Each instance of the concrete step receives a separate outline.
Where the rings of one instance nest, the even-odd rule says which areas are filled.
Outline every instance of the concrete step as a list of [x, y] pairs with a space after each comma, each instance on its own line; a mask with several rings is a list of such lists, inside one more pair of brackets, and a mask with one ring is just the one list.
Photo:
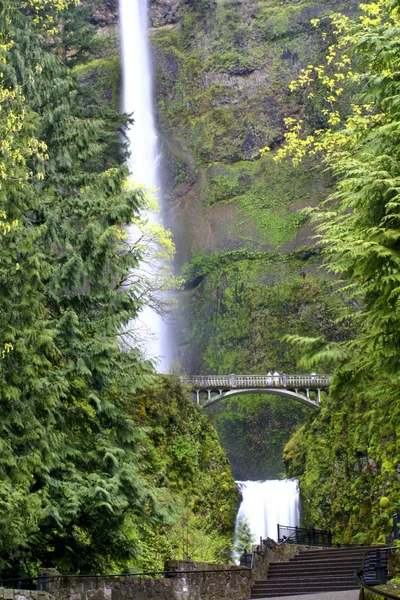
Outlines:
[[[275, 567], [270, 566], [274, 572], [284, 572], [286, 568], [295, 571], [293, 572], [309, 571], [314, 569], [321, 570], [333, 570], [350, 569], [359, 570], [362, 566], [362, 562], [355, 561], [353, 562], [340, 562], [336, 563], [319, 561], [321, 562], [315, 563], [300, 564], [294, 563], [286, 563], [287, 566], [283, 567]], [[384, 563], [383, 566], [387, 566]]]
[[301, 551], [290, 560], [301, 560], [313, 558], [317, 558], [328, 557], [333, 559], [340, 556], [340, 557], [363, 556], [367, 553], [371, 553], [373, 556], [375, 548], [363, 547], [352, 550], [348, 549], [335, 549], [316, 551]]
[[[335, 566], [335, 568], [329, 568], [322, 566], [317, 566], [313, 565], [308, 568], [298, 568], [291, 566], [279, 568], [274, 567], [270, 567], [268, 571], [268, 576], [272, 575], [277, 576], [291, 576], [293, 577], [300, 576], [305, 573], [309, 573], [322, 574], [326, 572], [331, 573], [353, 573], [361, 569], [359, 564], [352, 565], [348, 565]], [[372, 568], [367, 571], [372, 571], [375, 569]]]
[[[269, 570], [272, 572], [281, 572], [290, 571], [295, 573], [298, 572], [312, 570], [322, 571], [326, 570], [326, 564], [316, 563], [298, 564], [290, 562], [285, 563], [270, 563]], [[342, 563], [334, 563], [338, 569], [345, 569], [360, 568], [362, 563], [345, 561]]]
[[344, 555], [348, 556], [353, 555], [363, 555], [367, 553], [375, 553], [378, 548], [366, 547], [358, 547], [355, 549], [349, 549], [345, 548], [341, 549], [337, 549], [331, 548], [332, 549], [314, 550], [301, 550], [292, 557], [294, 558], [308, 557], [327, 556], [337, 556]]
[[[325, 592], [309, 595], [298, 594], [296, 597], [299, 600], [359, 600], [359, 591], [357, 588], [356, 590], [334, 591]], [[280, 598], [284, 600], [291, 600], [291, 596], [282, 596], [281, 594]]]
[[337, 569], [346, 568], [361, 568], [362, 564], [362, 561], [353, 560], [351, 561], [314, 561], [307, 563], [299, 563], [290, 561], [285, 563], [270, 563], [270, 569], [276, 571], [283, 571], [288, 569], [296, 571], [315, 569], [323, 570], [327, 568], [328, 565], [334, 565]]
[[307, 581], [303, 580], [295, 582], [274, 582], [272, 581], [268, 584], [258, 585], [254, 586], [253, 591], [261, 591], [259, 590], [268, 591], [274, 589], [274, 590], [301, 589], [309, 590], [314, 588], [318, 590], [321, 587], [325, 587], [329, 590], [337, 587], [338, 586], [349, 589], [358, 587], [354, 577], [347, 579], [341, 579], [333, 580], [329, 579], [317, 580], [309, 580]]
[[268, 571], [268, 580], [272, 578], [277, 579], [288, 579], [295, 580], [301, 578], [305, 578], [310, 577], [317, 578], [322, 577], [325, 575], [329, 576], [352, 577], [355, 575], [356, 571], [355, 569], [349, 569], [345, 570], [341, 570], [336, 572], [332, 571], [328, 572], [324, 570], [301, 571], [295, 572], [290, 571], [278, 572], [272, 571]]
[[251, 595], [251, 599], [258, 599], [279, 597], [302, 596], [306, 596], [310, 594], [319, 594], [333, 592], [343, 592], [347, 591], [354, 590], [358, 593], [358, 588], [351, 588], [343, 589], [341, 588], [336, 590], [328, 589], [330, 590], [322, 590], [306, 592], [299, 590], [295, 589], [288, 593], [287, 591], [263, 592], [261, 595], [256, 593], [253, 595]]
[[[300, 574], [295, 577], [288, 576], [284, 576], [276, 577], [268, 574], [268, 580], [263, 580], [262, 584], [271, 583], [282, 583], [291, 582], [289, 583], [298, 582], [307, 582], [330, 581], [355, 581], [355, 572], [350, 572], [342, 574], [344, 573], [337, 574], [333, 573], [325, 574], [325, 575], [312, 573], [312, 574], [308, 573]], [[257, 585], [261, 583], [261, 582], [257, 582]]]
[[334, 569], [328, 568], [322, 565], [317, 566], [311, 564], [309, 568], [299, 568], [290, 565], [286, 567], [278, 568], [269, 566], [271, 567], [268, 570], [268, 578], [270, 575], [279, 576], [291, 576], [294, 578], [302, 575], [308, 573], [322, 574], [327, 573], [331, 574], [338, 573], [353, 573], [360, 569], [360, 565], [351, 565], [346, 565], [336, 566]]
[[348, 547], [328, 548], [324, 548], [312, 550], [300, 549], [297, 556], [306, 554], [309, 555], [316, 555], [322, 553], [338, 553], [349, 552], [347, 553], [356, 552], [367, 552], [371, 550], [380, 549], [386, 546], [346, 546]]
[[[332, 565], [349, 563], [354, 564], [362, 564], [364, 557], [363, 555], [358, 556], [354, 555], [352, 556], [340, 556], [328, 557], [330, 556], [317, 557], [310, 559], [298, 559], [294, 558], [289, 560], [288, 564], [304, 565], [313, 564], [334, 564]], [[368, 562], [376, 562], [376, 557], [370, 557]], [[387, 559], [384, 557], [381, 558], [381, 563], [386, 563]]]
[[[270, 563], [267, 579], [256, 581], [252, 591], [251, 598], [256, 599], [346, 591], [351, 590], [357, 590], [358, 586], [355, 579], [355, 572], [361, 568], [365, 553], [376, 549], [376, 546], [318, 550], [310, 551], [303, 551], [286, 562]], [[368, 563], [373, 566], [375, 556], [371, 555]], [[381, 565], [386, 566], [387, 559], [382, 557]]]
[[309, 585], [302, 585], [272, 586], [259, 588], [254, 587], [251, 594], [251, 598], [256, 598], [271, 597], [279, 595], [287, 595], [285, 596], [304, 594], [344, 590], [353, 589], [357, 589], [358, 585], [355, 583], [345, 583], [329, 584], [319, 583], [321, 584]]
[[270, 579], [258, 580], [253, 586], [259, 588], [259, 587], [282, 586], [305, 585], [311, 585], [330, 582], [330, 583], [355, 582], [355, 577], [350, 576], [340, 577], [332, 575], [327, 575], [324, 577], [308, 577], [296, 579], [274, 579], [273, 577]]

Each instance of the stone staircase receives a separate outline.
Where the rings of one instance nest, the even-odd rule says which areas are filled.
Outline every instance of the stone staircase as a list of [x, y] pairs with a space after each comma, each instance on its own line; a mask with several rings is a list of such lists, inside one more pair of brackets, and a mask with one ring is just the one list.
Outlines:
[[258, 580], [252, 588], [251, 599], [257, 599], [284, 596], [300, 595], [357, 589], [358, 587], [355, 578], [355, 572], [361, 568], [364, 556], [366, 552], [376, 547], [361, 547], [335, 548], [316, 550], [305, 550], [301, 551], [287, 562], [270, 563], [266, 580]]

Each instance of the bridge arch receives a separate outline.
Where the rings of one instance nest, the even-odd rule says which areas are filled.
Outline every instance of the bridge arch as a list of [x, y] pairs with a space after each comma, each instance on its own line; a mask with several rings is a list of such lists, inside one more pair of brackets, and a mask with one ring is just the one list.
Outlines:
[[319, 401], [291, 390], [283, 389], [265, 388], [259, 387], [261, 388], [239, 389], [234, 389], [222, 392], [206, 401], [202, 405], [204, 408], [229, 397], [246, 394], [266, 394], [282, 396], [294, 399], [314, 408], [320, 408], [321, 405]]

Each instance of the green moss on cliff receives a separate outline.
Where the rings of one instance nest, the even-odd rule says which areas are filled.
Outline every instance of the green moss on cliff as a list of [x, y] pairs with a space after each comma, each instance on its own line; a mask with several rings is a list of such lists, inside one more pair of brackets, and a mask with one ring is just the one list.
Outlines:
[[[223, 261], [224, 255], [201, 259], [197, 256], [195, 269], [191, 276], [193, 281], [202, 281], [196, 289], [187, 293], [186, 311], [189, 315], [188, 324], [184, 332], [188, 351], [192, 340], [196, 339], [196, 353], [203, 356], [203, 364], [196, 364], [196, 368], [206, 372], [229, 373], [263, 373], [270, 369], [293, 371], [299, 369], [298, 354], [284, 338], [285, 334], [313, 335], [324, 334], [330, 339], [338, 339], [351, 333], [345, 326], [337, 323], [343, 301], [334, 295], [334, 283], [318, 274], [318, 261], [309, 259], [305, 261], [295, 255], [287, 255], [255, 253], [249, 260], [242, 259], [239, 251], [226, 254], [227, 261]], [[187, 368], [193, 371], [189, 354]], [[185, 271], [190, 277], [190, 266]]]
[[164, 500], [168, 500], [174, 508], [173, 518], [167, 519], [165, 525], [156, 525], [149, 523], [131, 523], [126, 533], [140, 548], [139, 557], [133, 566], [139, 570], [163, 569], [163, 560], [170, 559], [206, 560], [212, 562], [229, 560], [233, 533], [233, 527], [239, 500], [237, 488], [232, 478], [230, 465], [219, 443], [216, 433], [205, 414], [194, 404], [178, 382], [170, 377], [161, 377], [158, 386], [134, 397], [131, 404], [131, 412], [135, 422], [147, 431], [147, 440], [143, 463], [145, 475], [163, 492]]
[[[314, 32], [309, 20], [328, 8], [314, 2], [287, 5], [265, 1], [254, 4], [221, 2], [202, 20], [196, 20], [193, 13], [187, 8], [181, 27], [163, 28], [153, 33], [152, 40], [156, 58], [157, 92], [159, 117], [162, 130], [173, 130], [177, 137], [183, 137], [189, 142], [191, 151], [200, 164], [254, 158], [259, 148], [271, 143], [281, 135], [283, 126], [282, 116], [293, 110], [298, 110], [297, 101], [288, 94], [288, 84], [305, 64], [315, 59], [323, 51], [317, 38], [310, 44]], [[275, 107], [268, 106], [270, 97], [274, 97]]]
[[86, 94], [95, 98], [97, 102], [102, 101], [109, 105], [115, 110], [119, 109], [121, 82], [120, 62], [118, 54], [115, 53], [106, 58], [97, 58], [89, 62], [76, 66], [73, 70], [74, 75], [76, 76]]
[[[274, 164], [270, 155], [260, 160], [259, 149], [267, 145], [274, 149], [283, 139], [283, 116], [301, 111], [303, 99], [288, 91], [289, 83], [307, 63], [316, 61], [325, 51], [310, 22], [311, 18], [324, 14], [330, 8], [330, 3], [304, 2], [297, 4], [261, 0], [256, 3], [219, 1], [200, 15], [189, 6], [184, 6], [181, 24], [152, 31], [152, 44], [156, 69], [157, 116], [165, 153], [163, 164], [163, 181], [172, 201], [179, 198], [180, 213], [188, 231], [183, 231], [172, 223], [178, 246], [188, 246], [180, 253], [186, 257], [197, 250], [212, 251], [217, 245], [224, 250], [241, 247], [256, 249], [284, 248], [290, 250], [309, 242], [309, 232], [302, 217], [295, 213], [305, 205], [318, 202], [325, 194], [327, 179], [318, 168], [318, 160], [297, 168]], [[215, 219], [214, 214], [223, 215], [224, 211], [213, 212], [213, 207], [222, 201], [227, 205], [226, 220], [222, 219], [219, 231], [210, 233], [210, 220]], [[194, 227], [197, 235], [190, 235]]]
[[[213, 164], [207, 171], [207, 176], [203, 185], [202, 192], [209, 205], [230, 201], [240, 207], [241, 221], [237, 222], [234, 232], [238, 239], [247, 240], [245, 223], [255, 224], [256, 231], [251, 241], [258, 241], [271, 247], [278, 248], [291, 241], [307, 220], [299, 211], [303, 207], [326, 196], [327, 181], [322, 170], [307, 162], [296, 167], [288, 163], [274, 163], [271, 154], [255, 162], [243, 161], [232, 164]], [[314, 230], [310, 229], [307, 237], [311, 238]], [[303, 244], [307, 241], [303, 238]]]
[[282, 397], [277, 398], [265, 395], [243, 395], [239, 397], [225, 400], [206, 409], [211, 420], [218, 433], [219, 439], [227, 454], [232, 466], [233, 476], [238, 480], [276, 479], [283, 473], [284, 469], [282, 457], [283, 448], [295, 429], [308, 418], [316, 410], [289, 399]]
[[336, 542], [347, 543], [384, 543], [392, 528], [391, 514], [398, 510], [400, 494], [400, 447], [397, 434], [400, 421], [400, 403], [398, 399], [399, 382], [398, 377], [374, 381], [368, 377], [343, 370], [331, 396], [325, 400], [323, 408], [309, 426], [299, 431], [286, 446], [285, 453], [286, 468], [289, 475], [300, 478], [304, 524], [333, 530]]

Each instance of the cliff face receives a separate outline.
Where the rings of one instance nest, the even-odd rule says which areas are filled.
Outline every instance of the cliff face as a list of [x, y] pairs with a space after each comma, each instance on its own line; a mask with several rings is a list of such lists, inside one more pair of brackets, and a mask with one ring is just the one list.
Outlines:
[[150, 0], [149, 13], [149, 18], [151, 26], [157, 28], [173, 24], [177, 24], [182, 20], [183, 12], [183, 0]]
[[283, 142], [284, 117], [306, 111], [310, 115], [319, 108], [288, 90], [289, 84], [307, 64], [316, 62], [325, 50], [309, 20], [325, 15], [329, 9], [343, 9], [335, 2], [279, 2], [275, 0], [219, 0], [215, 2], [192, 2], [157, 0], [150, 4], [151, 33], [156, 79], [156, 100], [158, 124], [163, 148], [163, 179], [169, 203], [169, 223], [177, 238], [179, 264], [189, 259], [194, 251], [209, 253], [217, 249], [228, 250], [243, 248], [289, 251], [309, 243], [310, 233], [309, 226], [303, 227], [297, 210], [305, 205], [319, 201], [324, 196], [327, 182], [318, 164], [307, 164], [296, 169], [286, 164], [274, 164], [271, 154], [260, 158], [260, 149], [268, 145], [272, 151]]
[[[167, 199], [166, 221], [175, 234], [178, 267], [200, 255], [208, 257], [233, 251], [262, 252], [257, 260], [279, 254], [277, 261], [281, 269], [264, 268], [262, 277], [275, 286], [278, 270], [286, 281], [288, 258], [292, 253], [313, 244], [311, 225], [300, 211], [304, 206], [316, 204], [325, 197], [329, 188], [329, 180], [316, 160], [308, 160], [296, 168], [287, 162], [275, 163], [272, 156], [283, 140], [285, 117], [302, 115], [314, 123], [320, 119], [318, 101], [289, 92], [289, 84], [307, 64], [317, 62], [326, 52], [327, 42], [323, 42], [310, 22], [315, 17], [321, 18], [333, 9], [351, 11], [353, 4], [321, 1], [227, 0], [193, 2], [154, 0], [150, 4], [151, 39], [156, 81], [155, 91], [158, 126], [163, 150], [162, 167], [163, 184]], [[192, 296], [203, 298], [202, 289], [198, 287], [189, 298], [183, 298], [184, 323], [178, 335], [179, 344], [206, 369], [212, 366], [199, 359], [202, 344], [197, 337], [195, 351], [188, 339], [193, 331]], [[298, 266], [297, 275], [313, 271], [315, 266], [304, 259]], [[260, 282], [260, 273], [254, 273], [254, 259], [248, 266], [247, 278]], [[272, 150], [262, 157], [259, 150], [266, 146]], [[290, 267], [291, 277], [296, 275], [296, 270]], [[226, 265], [232, 262], [227, 256]], [[191, 280], [189, 287], [196, 287]]]

